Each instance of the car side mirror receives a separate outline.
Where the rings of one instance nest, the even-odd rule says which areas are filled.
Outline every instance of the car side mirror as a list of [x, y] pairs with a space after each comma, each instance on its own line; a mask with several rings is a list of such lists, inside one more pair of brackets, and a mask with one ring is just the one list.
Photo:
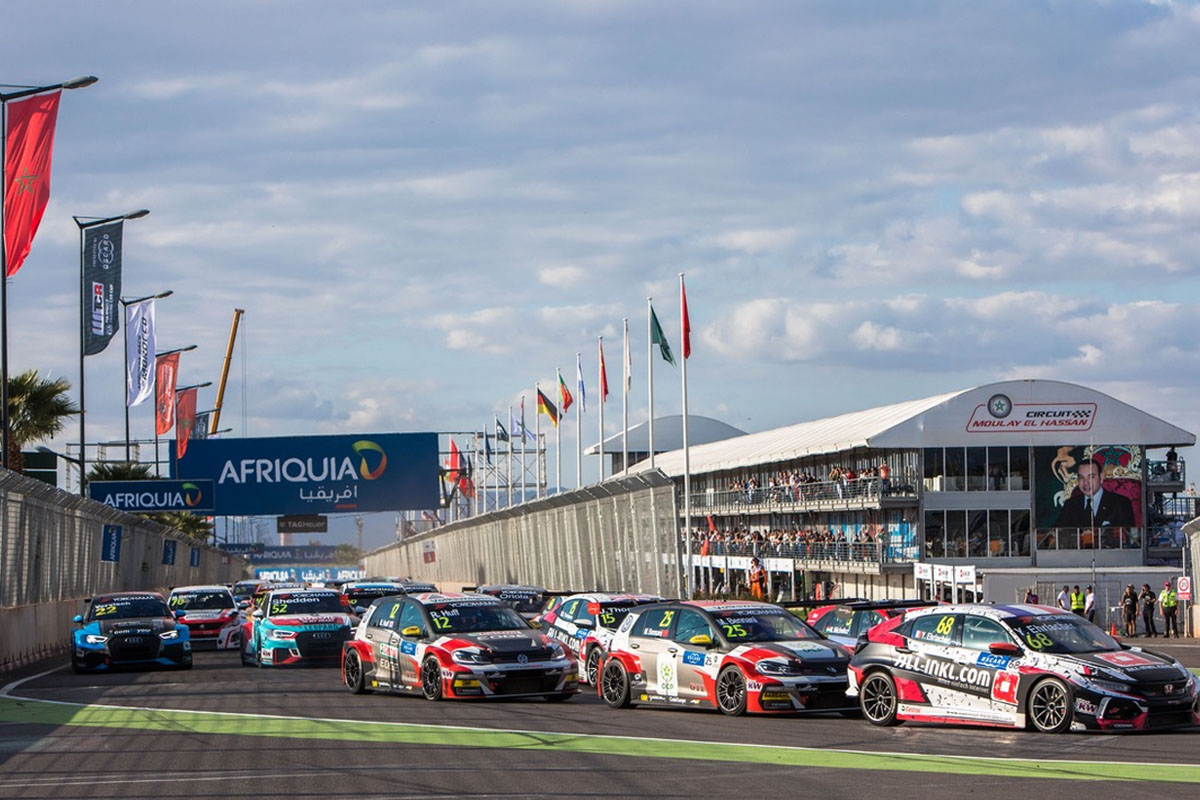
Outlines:
[[355, 606], [353, 610], [355, 614], [360, 616], [366, 613], [368, 609], [364, 607], [360, 606]]
[[1022, 656], [1024, 651], [1018, 646], [1010, 642], [994, 642], [989, 645], [989, 652], [993, 655], [1015, 657]]
[[250, 604], [248, 601], [242, 601], [237, 604], [237, 608], [240, 610], [245, 610], [243, 609], [249, 608]]
[[692, 636], [689, 640], [689, 644], [705, 647], [712, 647], [714, 643], [712, 636], [708, 634], [700, 634]]
[[256, 619], [262, 619], [265, 615], [263, 609], [255, 609], [252, 614], [252, 617]]
[[535, 629], [540, 629], [542, 626], [541, 621], [536, 619], [528, 620], [530, 626]]
[[175, 610], [172, 615], [177, 619], [181, 619], [185, 616], [186, 612], [183, 610]]
[[73, 618], [73, 622], [77, 624], [82, 624], [84, 620], [82, 615], [75, 615]]
[[423, 631], [419, 626], [411, 625], [402, 629], [400, 633], [405, 637], [414, 637], [419, 638], [423, 636]]

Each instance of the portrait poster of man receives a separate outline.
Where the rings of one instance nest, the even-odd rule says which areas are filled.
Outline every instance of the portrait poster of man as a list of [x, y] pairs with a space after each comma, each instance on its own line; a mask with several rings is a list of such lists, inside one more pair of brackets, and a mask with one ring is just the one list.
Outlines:
[[1142, 474], [1143, 452], [1140, 446], [1098, 445], [1090, 446], [1034, 447], [1035, 470], [1035, 510], [1038, 529], [1063, 528], [1142, 528]]

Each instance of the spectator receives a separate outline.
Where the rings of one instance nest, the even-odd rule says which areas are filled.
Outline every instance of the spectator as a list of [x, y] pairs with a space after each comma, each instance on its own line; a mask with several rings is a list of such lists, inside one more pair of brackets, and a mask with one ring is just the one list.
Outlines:
[[1068, 586], [1064, 585], [1056, 598], [1056, 603], [1059, 609], [1069, 610], [1070, 599]]
[[1095, 620], [1095, 595], [1092, 587], [1088, 586], [1086, 589], [1086, 594], [1084, 615], [1088, 620], [1090, 622], [1094, 624]]
[[1121, 598], [1121, 604], [1124, 620], [1124, 627], [1125, 635], [1129, 637], [1136, 636], [1136, 619], [1138, 607], [1138, 596], [1132, 584], [1129, 584]]
[[1035, 590], [1036, 586], [1031, 586], [1026, 589], [1022, 603], [1035, 605], [1039, 604], [1039, 597]]
[[759, 558], [755, 557], [751, 559], [751, 565], [749, 573], [750, 591], [753, 598], [762, 600], [766, 597], [767, 581], [766, 571], [761, 564]]
[[1152, 638], [1158, 637], [1154, 617], [1157, 598], [1151, 589], [1148, 584], [1143, 584], [1139, 597], [1142, 603], [1142, 611], [1144, 630], [1144, 634]]

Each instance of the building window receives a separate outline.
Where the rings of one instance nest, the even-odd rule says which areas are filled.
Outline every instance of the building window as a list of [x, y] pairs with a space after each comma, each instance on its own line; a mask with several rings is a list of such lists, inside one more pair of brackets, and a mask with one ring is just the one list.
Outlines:
[[1025, 447], [1014, 447], [1009, 449], [1009, 491], [1024, 491], [1029, 489], [1029, 449]]
[[966, 511], [951, 510], [946, 512], [946, 549], [945, 556], [953, 558], [961, 558], [967, 556], [966, 529]]
[[1005, 491], [1009, 490], [1008, 477], [1008, 447], [988, 447], [987, 452], [987, 482], [989, 491]]
[[967, 536], [968, 548], [967, 555], [972, 558], [981, 558], [987, 555], [988, 535], [988, 512], [983, 510], [967, 511]]
[[1030, 514], [1027, 508], [1020, 510], [1012, 510], [1010, 515], [1011, 529], [1012, 556], [1030, 556]]
[[926, 511], [924, 516], [925, 542], [925, 558], [940, 558], [945, 556], [944, 535], [945, 511]]
[[968, 491], [984, 491], [988, 490], [987, 481], [987, 448], [981, 447], [967, 447], [966, 452], [966, 463], [967, 483], [966, 487]]
[[926, 491], [936, 492], [944, 490], [944, 465], [943, 452], [941, 448], [925, 448], [924, 453], [924, 487]]
[[945, 482], [944, 487], [946, 491], [963, 491], [965, 487], [966, 468], [964, 452], [964, 448], [945, 448]]
[[993, 557], [1003, 557], [1008, 556], [1010, 551], [1009, 542], [1009, 510], [988, 510], [988, 556]]

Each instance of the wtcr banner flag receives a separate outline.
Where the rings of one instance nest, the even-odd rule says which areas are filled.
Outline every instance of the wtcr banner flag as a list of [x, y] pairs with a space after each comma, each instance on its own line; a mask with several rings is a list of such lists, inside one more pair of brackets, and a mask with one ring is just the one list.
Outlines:
[[196, 414], [195, 423], [191, 433], [190, 439], [194, 440], [201, 439], [207, 439], [209, 434], [211, 411], [207, 411]]
[[176, 409], [176, 445], [177, 459], [182, 459], [186, 452], [187, 446], [196, 423], [196, 413], [198, 388], [191, 388], [178, 393]]
[[156, 394], [156, 435], [160, 436], [168, 434], [175, 423], [176, 410], [176, 391], [178, 371], [179, 352], [157, 357], [156, 362], [155, 390]]
[[155, 372], [154, 367], [156, 345], [155, 316], [155, 301], [151, 299], [127, 306], [126, 329], [127, 406], [134, 407], [148, 399], [153, 393]]
[[6, 277], [13, 277], [22, 266], [29, 252], [49, 198], [52, 154], [56, 122], [61, 92], [56, 91], [7, 104], [6, 149], [4, 156], [4, 242], [6, 258]]
[[82, 311], [84, 355], [94, 355], [103, 351], [118, 330], [120, 321], [117, 313], [121, 288], [121, 272], [123, 219], [113, 223], [88, 229], [84, 232], [83, 255], [83, 307]]

